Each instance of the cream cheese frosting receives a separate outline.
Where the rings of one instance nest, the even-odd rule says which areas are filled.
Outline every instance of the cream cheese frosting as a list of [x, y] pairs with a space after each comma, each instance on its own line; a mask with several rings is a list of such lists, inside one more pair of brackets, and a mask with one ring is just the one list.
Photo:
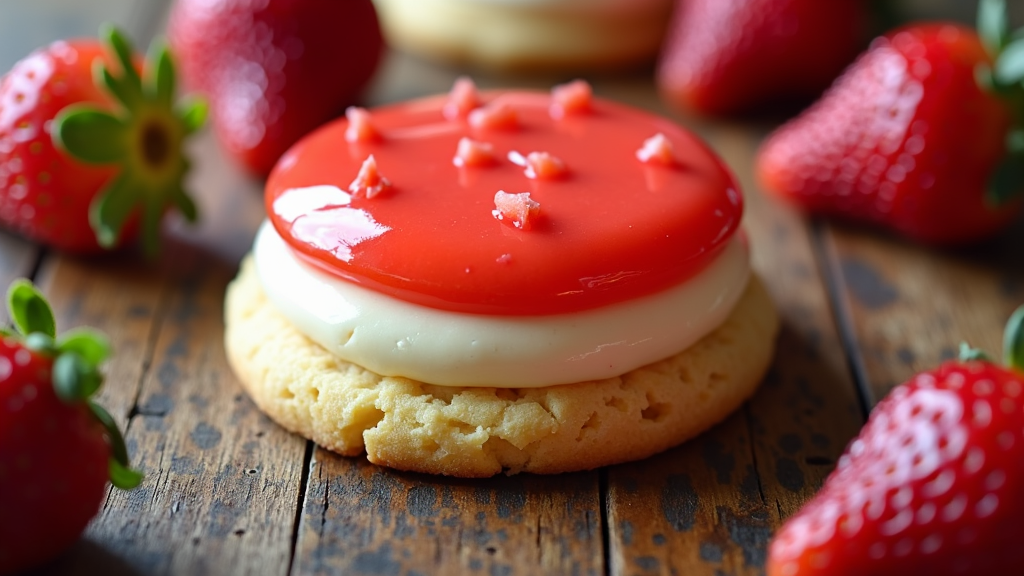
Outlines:
[[322, 272], [299, 260], [270, 224], [264, 223], [255, 239], [254, 254], [257, 273], [270, 301], [298, 330], [340, 358], [383, 375], [405, 377], [441, 386], [531, 388], [614, 377], [684, 350], [718, 326], [726, 318], [745, 289], [750, 273], [747, 243], [738, 236], [729, 241], [711, 263], [687, 281], [663, 291], [634, 300], [580, 312], [540, 316], [493, 316], [448, 312], [395, 299]]

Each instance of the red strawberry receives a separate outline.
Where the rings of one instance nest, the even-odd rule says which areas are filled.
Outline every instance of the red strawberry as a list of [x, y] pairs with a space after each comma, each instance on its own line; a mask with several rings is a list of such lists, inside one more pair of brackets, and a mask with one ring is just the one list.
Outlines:
[[267, 174], [287, 148], [305, 134], [343, 112], [373, 75], [382, 54], [383, 42], [376, 14], [371, 0], [178, 0], [170, 17], [169, 38], [180, 59], [186, 83], [206, 93], [212, 101], [214, 126], [219, 140], [228, 152], [256, 174]]
[[[982, 89], [976, 81], [976, 69], [985, 72], [993, 61], [976, 32], [958, 25], [938, 23], [908, 26], [878, 39], [817, 104], [770, 137], [759, 154], [756, 167], [763, 185], [769, 192], [794, 202], [811, 211], [880, 223], [920, 241], [942, 244], [973, 241], [993, 234], [1013, 220], [1023, 204], [1010, 196], [1024, 192], [1024, 147], [1007, 149], [1008, 136], [1021, 133], [1012, 127], [1013, 116], [1009, 104], [1016, 103], [1024, 113], [1024, 92], [1020, 85], [1021, 71], [1014, 82], [1004, 72], [1012, 46], [997, 38], [991, 43], [1000, 56], [995, 65], [997, 89], [1009, 97]], [[990, 11], [999, 3], [985, 2], [982, 8]], [[1024, 47], [1024, 41], [1018, 41], [1018, 54]]]
[[117, 487], [129, 489], [141, 483], [142, 475], [129, 468], [123, 439], [108, 412], [88, 399], [103, 383], [97, 368], [110, 351], [104, 336], [82, 328], [55, 339], [54, 318], [47, 303], [31, 284], [24, 280], [13, 283], [8, 293], [8, 306], [20, 335], [5, 332], [0, 345], [0, 475], [0, 574], [11, 574], [47, 560], [76, 541], [105, 498], [108, 476]]
[[95, 40], [59, 41], [26, 57], [0, 80], [0, 224], [35, 240], [71, 252], [94, 252], [117, 245], [124, 237], [138, 233], [134, 222], [142, 219], [144, 249], [153, 254], [158, 245], [160, 219], [169, 206], [177, 207], [188, 219], [196, 218], [195, 206], [182, 190], [182, 178], [188, 165], [181, 153], [182, 140], [202, 123], [206, 107], [197, 101], [177, 111], [172, 100], [175, 82], [172, 63], [166, 50], [155, 49], [139, 77], [129, 46], [120, 32], [110, 29], [104, 32], [106, 46]]
[[780, 529], [769, 549], [768, 576], [945, 575], [1006, 576], [1024, 573], [1024, 548], [1020, 544], [1018, 531], [1024, 511], [1024, 349], [1024, 305], [1011, 318], [1005, 338], [1008, 367], [997, 366], [967, 348], [966, 360], [944, 363], [939, 369], [918, 375], [896, 389], [875, 408], [859, 436], [850, 445], [818, 494]]
[[725, 114], [748, 110], [767, 102], [794, 98], [810, 100], [820, 94], [854, 58], [861, 47], [866, 32], [867, 18], [863, 0], [678, 0], [662, 52], [657, 79], [663, 97], [672, 104], [706, 114]]

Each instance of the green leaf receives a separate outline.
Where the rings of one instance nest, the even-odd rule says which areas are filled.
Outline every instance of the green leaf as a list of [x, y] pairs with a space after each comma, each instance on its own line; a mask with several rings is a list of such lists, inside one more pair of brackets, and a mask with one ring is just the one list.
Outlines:
[[98, 366], [110, 356], [111, 348], [108, 338], [103, 334], [91, 328], [81, 327], [66, 332], [57, 339], [56, 348], [59, 353], [68, 353], [72, 352], [80, 356], [84, 361], [93, 366]]
[[121, 69], [121, 75], [124, 80], [141, 89], [141, 80], [135, 67], [133, 60], [133, 50], [130, 43], [122, 32], [117, 28], [109, 24], [105, 24], [101, 27], [100, 36], [108, 47], [113, 50]]
[[55, 392], [60, 399], [69, 404], [77, 403], [85, 400], [92, 396], [102, 385], [103, 379], [95, 366], [89, 363], [76, 353], [72, 352], [59, 355], [53, 364], [52, 377]]
[[93, 64], [93, 74], [94, 82], [97, 86], [104, 87], [128, 110], [133, 110], [138, 108], [143, 100], [141, 89], [130, 82], [121, 77], [114, 76], [108, 69], [101, 60], [97, 59]]
[[103, 426], [108, 435], [109, 439], [112, 458], [124, 466], [129, 466], [129, 459], [126, 446], [123, 437], [112, 416], [100, 405], [92, 401], [88, 403], [91, 412]]
[[84, 105], [66, 107], [55, 118], [54, 142], [77, 159], [90, 164], [109, 164], [122, 162], [129, 156], [128, 130], [123, 122], [110, 114]]
[[143, 251], [146, 256], [151, 258], [156, 256], [159, 252], [160, 236], [163, 207], [160, 203], [155, 201], [145, 203], [143, 207], [141, 236], [142, 241]]
[[175, 206], [177, 207], [188, 222], [193, 223], [197, 221], [198, 217], [198, 210], [194, 202], [182, 188], [178, 187], [174, 191], [171, 199]]
[[139, 200], [133, 186], [133, 180], [126, 170], [94, 199], [90, 207], [90, 223], [101, 246], [112, 247], [116, 245], [122, 229], [126, 221], [136, 207]]
[[187, 134], [192, 134], [205, 124], [208, 114], [208, 104], [204, 99], [197, 97], [189, 97], [182, 102], [178, 113]]
[[985, 351], [971, 347], [967, 342], [961, 342], [959, 352], [958, 358], [960, 362], [980, 361], [991, 362], [991, 358]]
[[1007, 202], [1024, 193], [1024, 155], [1018, 154], [1008, 154], [995, 169], [990, 177], [986, 194], [986, 201], [990, 206], [998, 208]]
[[24, 341], [25, 347], [47, 356], [55, 356], [55, 340], [50, 336], [40, 332], [34, 332], [24, 336]]
[[1006, 365], [1019, 371], [1024, 371], [1024, 305], [1021, 305], [1011, 316], [1004, 331], [1004, 361]]
[[989, 54], [993, 57], [999, 54], [1006, 42], [1009, 31], [1005, 0], [982, 0], [979, 4], [977, 19], [977, 30]]
[[147, 61], [147, 72], [150, 76], [149, 80], [152, 88], [152, 92], [161, 106], [169, 108], [173, 105], [176, 77], [173, 60], [166, 46], [161, 42], [154, 42], [151, 46]]
[[127, 450], [124, 439], [113, 418], [102, 406], [90, 401], [89, 406], [93, 414], [105, 429], [110, 444], [111, 456], [109, 463], [109, 471], [111, 482], [115, 487], [125, 490], [129, 490], [139, 485], [144, 477], [143, 473], [130, 468]]
[[998, 82], [1009, 85], [1016, 84], [1024, 80], [1024, 40], [1017, 40], [1005, 46], [996, 60], [994, 65], [993, 76]]
[[55, 320], [51, 308], [43, 296], [27, 279], [17, 279], [10, 285], [7, 295], [8, 311], [14, 325], [20, 334], [28, 335], [34, 332], [39, 332], [55, 338], [56, 330]]
[[122, 465], [114, 459], [112, 457], [109, 461], [109, 472], [111, 484], [122, 490], [130, 490], [139, 486], [144, 479], [144, 474], [137, 470]]

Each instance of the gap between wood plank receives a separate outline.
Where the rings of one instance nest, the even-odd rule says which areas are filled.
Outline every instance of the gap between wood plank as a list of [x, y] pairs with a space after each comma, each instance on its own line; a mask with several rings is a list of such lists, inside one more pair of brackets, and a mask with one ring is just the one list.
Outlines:
[[298, 544], [299, 534], [309, 481], [309, 478], [312, 472], [312, 460], [316, 445], [313, 441], [307, 439], [305, 450], [297, 501], [292, 532], [290, 552], [286, 575], [293, 573]]
[[612, 576], [610, 539], [611, 534], [609, 508], [608, 501], [608, 478], [607, 467], [603, 467], [598, 470], [598, 506], [600, 511], [601, 539], [603, 566], [603, 572], [604, 576]]
[[811, 243], [815, 259], [822, 276], [833, 317], [847, 362], [848, 369], [854, 380], [857, 399], [859, 403], [862, 415], [866, 421], [871, 409], [871, 394], [865, 365], [857, 347], [856, 332], [851, 311], [842, 297], [841, 287], [843, 282], [838, 259], [828, 250], [825, 240], [827, 226], [821, 219], [815, 218], [810, 221]]

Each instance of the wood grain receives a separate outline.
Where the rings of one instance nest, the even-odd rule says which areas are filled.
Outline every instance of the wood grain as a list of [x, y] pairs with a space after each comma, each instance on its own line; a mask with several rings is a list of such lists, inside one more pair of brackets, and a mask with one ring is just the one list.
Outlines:
[[602, 531], [597, 472], [544, 476], [525, 475], [477, 480], [464, 480], [395, 472], [369, 464], [363, 459], [344, 458], [317, 448], [311, 468], [292, 574], [335, 575], [399, 574], [403, 575], [446, 574], [512, 575], [559, 574], [603, 575]]
[[1018, 221], [1018, 225], [992, 241], [976, 247], [951, 250], [930, 249], [876, 231], [836, 226], [826, 228], [825, 237], [831, 271], [838, 289], [837, 303], [848, 324], [854, 359], [869, 402], [873, 406], [893, 387], [919, 371], [935, 367], [942, 361], [954, 358], [962, 341], [1000, 356], [1003, 327], [1011, 312], [1024, 302], [1024, 261], [1019, 248], [1024, 245], [1024, 221]]

